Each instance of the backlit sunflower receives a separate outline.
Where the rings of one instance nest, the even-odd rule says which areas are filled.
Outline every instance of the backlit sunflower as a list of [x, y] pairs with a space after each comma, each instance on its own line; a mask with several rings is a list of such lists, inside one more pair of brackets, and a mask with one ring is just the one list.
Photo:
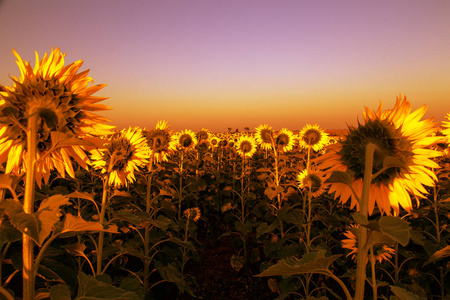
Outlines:
[[176, 149], [182, 150], [186, 151], [194, 149], [197, 143], [197, 139], [195, 134], [192, 130], [186, 129], [178, 132], [171, 137], [171, 148]]
[[300, 189], [307, 189], [307, 190], [311, 189], [311, 197], [318, 197], [324, 193], [329, 184], [325, 183], [326, 178], [325, 174], [315, 170], [316, 169], [310, 168], [312, 169], [305, 169], [299, 174], [297, 176], [298, 185]]
[[[351, 256], [352, 259], [355, 259], [358, 251], [357, 242], [357, 237], [359, 234], [359, 227], [353, 226], [343, 234], [348, 238], [341, 240], [341, 244], [343, 248], [351, 250], [346, 257]], [[388, 261], [395, 254], [395, 250], [385, 244], [375, 244], [374, 247], [374, 259], [381, 263], [384, 259], [384, 261]]]
[[310, 124], [306, 124], [299, 133], [298, 137], [299, 139], [299, 143], [300, 147], [313, 149], [315, 151], [320, 151], [323, 147], [327, 145], [329, 141], [329, 137], [327, 133], [316, 124], [312, 125]]
[[92, 164], [95, 169], [100, 169], [102, 173], [108, 176], [108, 184], [115, 187], [127, 186], [127, 185], [135, 180], [134, 172], [148, 163], [149, 153], [146, 140], [139, 128], [129, 128], [117, 132], [106, 138], [103, 147], [91, 151]]
[[271, 126], [267, 125], [268, 124], [264, 124], [262, 125], [261, 125], [256, 128], [256, 132], [255, 134], [256, 140], [263, 150], [264, 149], [269, 149], [273, 146], [274, 140], [274, 132]]
[[212, 136], [210, 139], [210, 142], [211, 146], [215, 148], [218, 147], [221, 141], [221, 139], [216, 136]]
[[156, 162], [168, 161], [168, 157], [173, 150], [170, 143], [171, 139], [172, 131], [168, 129], [169, 127], [166, 121], [159, 121], [154, 129], [148, 131], [146, 130], [143, 131], [143, 136], [145, 137], [148, 147], [150, 151], [150, 155], [153, 153]]
[[245, 158], [249, 158], [253, 156], [253, 155], [256, 151], [256, 146], [257, 148], [256, 142], [254, 138], [250, 136], [242, 135], [237, 141], [235, 145], [236, 151], [237, 149], [237, 154]]
[[[331, 182], [330, 192], [335, 192], [335, 198], [340, 197], [340, 201], [344, 203], [351, 198], [351, 208], [355, 207], [359, 208], [357, 197], [361, 198], [365, 165], [365, 149], [368, 144], [374, 144], [376, 148], [373, 159], [372, 177], [368, 202], [368, 213], [372, 214], [376, 203], [382, 213], [391, 214], [391, 207], [397, 215], [401, 206], [409, 212], [412, 207], [410, 194], [414, 196], [423, 197], [427, 192], [424, 186], [433, 186], [437, 176], [428, 168], [436, 168], [440, 167], [432, 159], [440, 155], [439, 151], [430, 148], [443, 139], [435, 134], [438, 130], [437, 124], [432, 119], [420, 120], [425, 113], [427, 108], [425, 105], [411, 113], [411, 104], [405, 99], [398, 97], [394, 108], [383, 112], [381, 102], [377, 112], [372, 112], [367, 107], [364, 114], [365, 124], [359, 124], [357, 128], [351, 127], [346, 137], [343, 141], [329, 146], [327, 153], [316, 159], [319, 164], [318, 168], [325, 170], [330, 174], [335, 171], [350, 172], [353, 178], [351, 185], [352, 189], [344, 182]], [[351, 192], [353, 188], [357, 196]]]
[[200, 209], [197, 207], [193, 207], [195, 208], [190, 208], [186, 209], [183, 213], [186, 217], [186, 218], [191, 219], [195, 222], [196, 222], [200, 219], [201, 215]]
[[442, 134], [444, 134], [447, 140], [447, 143], [450, 144], [450, 113], [447, 113], [446, 117], [445, 118], [449, 121], [443, 121], [442, 123], [443, 131], [442, 129]]
[[[20, 173], [26, 169], [24, 162], [28, 152], [27, 143], [27, 135], [30, 117], [38, 115], [36, 131], [38, 131], [37, 152], [36, 180], [39, 185], [42, 180], [48, 181], [51, 169], [55, 169], [64, 177], [66, 171], [70, 176], [75, 177], [72, 165], [71, 158], [78, 162], [82, 167], [86, 168], [89, 160], [85, 152], [88, 143], [80, 141], [76, 142], [75, 138], [83, 138], [93, 135], [109, 134], [113, 126], [103, 124], [109, 120], [91, 112], [110, 109], [110, 107], [97, 103], [107, 98], [91, 96], [106, 85], [87, 86], [94, 80], [87, 76], [89, 70], [77, 73], [84, 61], [80, 60], [64, 67], [64, 55], [58, 48], [52, 50], [48, 56], [46, 52], [41, 60], [36, 52], [36, 64], [33, 68], [28, 61], [23, 61], [17, 52], [13, 51], [17, 63], [21, 72], [20, 78], [12, 77], [14, 87], [2, 87], [0, 95], [0, 164], [7, 161], [6, 172]], [[64, 139], [73, 141], [69, 145], [61, 146]]]
[[210, 130], [203, 128], [198, 132], [196, 133], [196, 137], [198, 141], [204, 140], [208, 140], [209, 139], [211, 134]]
[[288, 152], [292, 150], [294, 146], [295, 142], [293, 134], [293, 132], [285, 128], [283, 128], [276, 134], [275, 143], [275, 144], [279, 152]]

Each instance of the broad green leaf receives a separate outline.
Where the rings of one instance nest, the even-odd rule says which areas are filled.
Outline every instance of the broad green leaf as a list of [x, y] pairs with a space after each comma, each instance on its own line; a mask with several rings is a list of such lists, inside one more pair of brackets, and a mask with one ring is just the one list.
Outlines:
[[328, 183], [341, 183], [351, 186], [353, 181], [353, 175], [354, 173], [350, 171], [343, 172], [341, 171], [334, 171], [331, 175], [326, 181]]
[[13, 190], [13, 187], [16, 186], [18, 178], [17, 176], [10, 174], [0, 174], [0, 188], [11, 190]]
[[436, 261], [441, 259], [445, 257], [449, 257], [450, 255], [450, 247], [448, 244], [446, 247], [442, 249], [435, 252], [424, 265], [424, 266], [428, 264]]
[[363, 226], [368, 224], [369, 222], [367, 216], [364, 215], [360, 213], [357, 212], [352, 214], [352, 218], [359, 224]]
[[180, 290], [180, 291], [187, 292], [191, 295], [194, 296], [192, 291], [189, 286], [183, 278], [183, 276], [179, 271], [178, 269], [171, 265], [164, 266], [159, 263], [160, 264], [156, 263], [155, 266], [162, 278], [167, 281], [175, 283]]
[[273, 223], [270, 225], [269, 225], [265, 222], [261, 222], [256, 229], [256, 237], [258, 238], [263, 235], [267, 233], [269, 233], [273, 231], [273, 230], [277, 228], [278, 224], [274, 223]]
[[94, 202], [96, 202], [95, 201], [92, 195], [88, 193], [84, 192], [81, 192], [75, 191], [66, 196], [73, 198], [79, 198], [87, 200]]
[[280, 186], [279, 186], [275, 188], [275, 189], [271, 187], [266, 188], [264, 194], [267, 195], [270, 200], [271, 200], [279, 194], [283, 192], [284, 190], [284, 188]]
[[316, 272], [321, 271], [321, 272], [328, 271], [329, 266], [341, 255], [335, 255], [328, 257], [324, 257], [326, 250], [318, 250], [320, 251], [311, 252], [305, 255], [299, 260], [295, 258], [291, 258], [283, 259], [278, 262], [259, 274], [255, 277], [272, 276], [285, 276], [296, 275], [306, 273], [312, 273]]
[[9, 221], [3, 220], [0, 227], [0, 247], [5, 244], [11, 242], [18, 241], [22, 239], [22, 233], [12, 225]]
[[238, 272], [241, 270], [245, 263], [245, 257], [239, 256], [237, 256], [233, 254], [230, 259], [230, 263], [233, 269]]
[[144, 288], [140, 282], [136, 277], [129, 277], [131, 276], [124, 278], [121, 282], [119, 288], [123, 289], [124, 290], [136, 293], [141, 299], [145, 299], [145, 295]]
[[67, 286], [62, 284], [58, 284], [58, 285], [53, 286], [50, 291], [50, 299], [53, 300], [71, 300], [71, 295], [70, 291]]
[[391, 290], [395, 296], [395, 299], [398, 300], [418, 300], [421, 298], [417, 295], [414, 295], [414, 294], [400, 287], [396, 286], [390, 286]]
[[116, 225], [111, 225], [110, 224], [108, 228], [104, 228], [100, 222], [95, 222], [85, 221], [82, 217], [76, 216], [71, 215], [73, 214], [66, 214], [64, 220], [64, 224], [61, 232], [66, 238], [68, 233], [75, 233], [89, 231], [102, 231], [112, 233], [119, 233]]
[[80, 139], [58, 131], [52, 131], [51, 134], [51, 138], [53, 146], [54, 149], [62, 147], [71, 146], [82, 146], [95, 147], [95, 145], [89, 141]]
[[110, 284], [103, 282], [99, 281], [91, 275], [87, 275], [81, 272], [78, 276], [78, 292], [76, 300], [95, 300], [99, 299], [118, 300], [136, 300], [140, 299], [135, 293], [121, 289]]
[[34, 215], [36, 215], [38, 219], [39, 236], [38, 245], [42, 245], [45, 239], [47, 238], [56, 222], [60, 221], [61, 213], [60, 208], [61, 206], [69, 204], [69, 197], [61, 195], [54, 195], [42, 201], [38, 210]]
[[378, 222], [380, 226], [380, 231], [388, 236], [388, 237], [404, 246], [408, 244], [410, 237], [410, 232], [409, 223], [405, 221], [398, 217], [390, 216], [382, 216]]

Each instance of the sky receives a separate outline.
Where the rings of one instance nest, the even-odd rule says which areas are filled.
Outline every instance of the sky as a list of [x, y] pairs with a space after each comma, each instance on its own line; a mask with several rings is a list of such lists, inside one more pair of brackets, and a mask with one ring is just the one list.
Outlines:
[[429, 107], [425, 117], [442, 122], [450, 109], [450, 0], [380, 0], [374, 1], [352, 0], [271, 0], [94, 0], [0, 0], [0, 85], [14, 85], [9, 77], [21, 75], [11, 49], [15, 49], [23, 59], [35, 63], [35, 50], [40, 57], [58, 46], [65, 55], [66, 64], [83, 59], [82, 70], [89, 69], [95, 84], [108, 84], [95, 95], [109, 98], [103, 102], [113, 110], [97, 112], [119, 128], [134, 126], [150, 129], [160, 120], [166, 120], [174, 131], [189, 129], [196, 131], [205, 128], [215, 132], [248, 128], [252, 131], [261, 124], [269, 124], [277, 131], [283, 127], [297, 131], [307, 124], [317, 124], [324, 129], [343, 129], [362, 120], [364, 106], [376, 110], [381, 100], [385, 109], [392, 108], [398, 95], [406, 96], [414, 110], [425, 104]]

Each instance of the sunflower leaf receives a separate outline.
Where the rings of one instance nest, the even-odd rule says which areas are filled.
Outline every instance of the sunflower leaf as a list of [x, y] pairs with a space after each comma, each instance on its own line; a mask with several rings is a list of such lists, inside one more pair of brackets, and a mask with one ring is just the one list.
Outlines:
[[97, 232], [102, 231], [112, 233], [118, 233], [116, 225], [110, 225], [106, 230], [100, 222], [95, 222], [85, 221], [82, 217], [74, 216], [70, 214], [66, 214], [62, 230], [61, 229], [60, 234], [64, 234], [65, 238], [66, 237], [72, 234], [70, 233], [76, 233], [88, 231], [93, 231]]
[[363, 226], [366, 225], [370, 224], [369, 223], [367, 216], [363, 215], [364, 214], [358, 213], [357, 212], [352, 214], [352, 218], [359, 224]]
[[433, 254], [425, 264], [424, 262], [424, 266], [428, 264], [436, 261], [445, 257], [449, 257], [450, 255], [450, 246], [448, 245], [442, 249], [437, 251], [434, 253]]
[[403, 246], [405, 246], [408, 244], [410, 237], [410, 232], [409, 223], [405, 221], [398, 217], [390, 216], [382, 216], [379, 220], [380, 231], [386, 235], [393, 240], [399, 243]]
[[341, 183], [345, 184], [349, 186], [352, 186], [354, 172], [347, 170], [346, 172], [340, 171], [336, 171], [332, 172], [331, 176], [324, 182], [328, 183]]
[[91, 300], [99, 299], [122, 300], [136, 300], [140, 298], [133, 292], [130, 292], [116, 287], [112, 285], [98, 280], [92, 276], [81, 272], [78, 276], [78, 296], [74, 299], [93, 299]]

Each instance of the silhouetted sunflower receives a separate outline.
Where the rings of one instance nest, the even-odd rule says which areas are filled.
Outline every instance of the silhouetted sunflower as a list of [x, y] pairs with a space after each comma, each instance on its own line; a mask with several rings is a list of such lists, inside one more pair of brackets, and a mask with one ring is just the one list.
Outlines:
[[250, 136], [242, 135], [238, 140], [235, 145], [238, 154], [243, 157], [248, 157], [248, 158], [252, 157], [255, 152], [256, 152], [256, 146], [257, 148], [256, 142], [254, 138]]
[[263, 150], [264, 149], [269, 149], [273, 147], [274, 141], [274, 132], [271, 126], [267, 125], [268, 124], [264, 124], [257, 127], [256, 130], [255, 136], [256, 140]]
[[275, 143], [275, 144], [279, 152], [288, 152], [292, 150], [294, 146], [295, 142], [293, 132], [285, 128], [283, 128], [276, 134]]
[[173, 150], [170, 143], [171, 139], [172, 131], [168, 129], [169, 127], [166, 121], [163, 120], [158, 122], [155, 128], [151, 130], [144, 130], [143, 135], [147, 142], [148, 147], [150, 151], [150, 156], [153, 152], [154, 157], [157, 162], [168, 161], [168, 157]]
[[51, 169], [55, 169], [64, 177], [66, 171], [71, 177], [75, 176], [71, 161], [72, 157], [81, 167], [86, 168], [89, 160], [84, 150], [91, 144], [76, 139], [95, 135], [110, 134], [113, 126], [101, 124], [110, 120], [91, 112], [110, 109], [109, 107], [98, 103], [108, 98], [92, 96], [94, 93], [103, 88], [106, 84], [87, 86], [94, 80], [87, 76], [89, 70], [77, 73], [84, 61], [80, 60], [64, 67], [64, 55], [58, 48], [52, 50], [48, 56], [46, 52], [41, 60], [36, 52], [36, 64], [33, 68], [28, 61], [23, 61], [17, 52], [13, 50], [21, 73], [20, 78], [12, 77], [14, 87], [2, 87], [0, 94], [0, 164], [6, 162], [6, 172], [20, 173], [26, 169], [24, 162], [28, 154], [27, 135], [33, 127], [37, 134], [37, 150], [36, 181], [39, 185], [43, 179], [47, 182], [49, 178]]

